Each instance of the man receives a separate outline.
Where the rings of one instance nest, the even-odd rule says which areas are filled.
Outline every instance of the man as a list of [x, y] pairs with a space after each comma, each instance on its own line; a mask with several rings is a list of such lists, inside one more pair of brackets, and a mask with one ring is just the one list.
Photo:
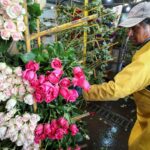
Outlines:
[[100, 101], [117, 100], [126, 96], [133, 94], [135, 99], [135, 102], [137, 106], [137, 119], [133, 128], [131, 132], [128, 144], [129, 146], [129, 150], [150, 150], [150, 92], [147, 88], [150, 84], [150, 2], [142, 2], [131, 9], [127, 19], [119, 25], [121, 26], [129, 28], [129, 35], [136, 44], [141, 44], [141, 49], [137, 51], [135, 55], [133, 56], [132, 63], [127, 66], [119, 73], [115, 76], [114, 81], [109, 81], [108, 83], [104, 83], [100, 85], [92, 85], [88, 92], [83, 91], [83, 95], [86, 100], [91, 101]]

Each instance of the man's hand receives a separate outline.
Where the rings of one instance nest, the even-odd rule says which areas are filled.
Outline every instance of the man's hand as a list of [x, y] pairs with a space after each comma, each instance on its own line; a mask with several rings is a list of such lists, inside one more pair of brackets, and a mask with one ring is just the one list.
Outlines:
[[78, 86], [76, 86], [75, 89], [77, 91], [79, 96], [82, 95], [82, 88]]

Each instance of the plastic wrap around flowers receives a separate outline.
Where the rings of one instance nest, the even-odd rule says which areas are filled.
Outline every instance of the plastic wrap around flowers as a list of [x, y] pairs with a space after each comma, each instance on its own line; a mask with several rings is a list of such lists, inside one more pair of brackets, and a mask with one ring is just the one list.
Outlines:
[[63, 77], [64, 72], [62, 68], [62, 63], [60, 59], [58, 58], [56, 58], [52, 60], [51, 65], [51, 67], [55, 70], [51, 71], [47, 71], [46, 75], [37, 75], [37, 71], [39, 70], [39, 64], [33, 61], [29, 61], [26, 65], [26, 69], [27, 70], [23, 71], [23, 78], [28, 81], [33, 89], [35, 90], [34, 95], [36, 102], [39, 103], [43, 102], [45, 100], [46, 103], [49, 103], [56, 99], [59, 95], [63, 97], [66, 101], [67, 102], [75, 102], [78, 97], [79, 96], [77, 91], [74, 88], [70, 89], [72, 87], [78, 86], [82, 88], [86, 91], [88, 91], [90, 87], [90, 86], [84, 74], [83, 70], [79, 67], [77, 67], [73, 68], [73, 74], [74, 76], [71, 80], [70, 77]]
[[23, 38], [23, 34], [21, 33], [25, 31], [25, 25], [23, 21], [23, 15], [25, 14], [25, 10], [22, 6], [23, 0], [0, 0], [0, 30], [1, 38], [5, 40], [9, 40], [11, 36], [14, 41], [22, 40]]

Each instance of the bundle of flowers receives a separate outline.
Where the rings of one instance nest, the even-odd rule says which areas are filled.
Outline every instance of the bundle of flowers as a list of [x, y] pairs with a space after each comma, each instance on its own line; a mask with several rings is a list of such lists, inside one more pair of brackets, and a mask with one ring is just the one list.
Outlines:
[[75, 102], [79, 95], [78, 96], [78, 92], [72, 87], [78, 86], [82, 88], [87, 91], [90, 87], [89, 83], [88, 82], [85, 77], [83, 70], [79, 67], [74, 67], [73, 69], [73, 73], [74, 77], [72, 78], [64, 76], [63, 77], [64, 72], [62, 67], [62, 63], [60, 59], [58, 58], [56, 58], [52, 60], [51, 65], [52, 71], [47, 71], [45, 75], [37, 75], [37, 71], [39, 70], [39, 64], [33, 61], [29, 61], [26, 65], [26, 69], [23, 73], [23, 78], [29, 82], [31, 86], [34, 90], [34, 96], [37, 103], [40, 103], [44, 101], [47, 103], [49, 103], [56, 99], [59, 95], [63, 97], [66, 102]]
[[23, 0], [0, 0], [0, 34], [1, 38], [5, 40], [9, 40], [11, 36], [14, 41], [22, 40], [23, 38], [23, 34], [22, 34], [25, 30], [25, 25], [23, 21], [23, 15], [25, 14], [25, 10], [22, 6], [23, 2]]
[[[18, 110], [21, 109], [18, 107], [19, 103], [22, 103], [23, 105], [28, 104], [26, 105], [32, 106], [34, 101], [32, 94], [34, 91], [31, 87], [28, 82], [23, 80], [22, 77], [22, 70], [20, 67], [12, 68], [6, 65], [6, 63], [0, 63], [0, 106], [3, 107], [2, 112], [0, 112], [0, 140], [4, 140], [8, 139], [12, 142], [14, 143], [15, 142], [17, 146], [22, 146], [22, 150], [35, 149], [39, 149], [39, 145], [38, 144], [34, 144], [34, 131], [37, 125], [37, 123], [40, 119], [39, 115], [26, 113], [24, 111], [22, 114], [22, 110]], [[21, 113], [21, 116], [17, 115]]]
[[29, 105], [33, 105], [34, 101], [32, 94], [34, 92], [33, 88], [31, 88], [30, 84], [26, 81], [22, 79], [22, 71], [21, 67], [12, 68], [6, 65], [6, 63], [0, 63], [0, 102], [6, 102], [6, 108], [8, 111], [15, 107], [17, 101], [23, 102]]
[[[44, 75], [40, 70], [40, 67], [38, 63], [34, 61], [30, 61], [25, 65], [25, 69], [26, 70], [22, 71], [21, 67], [12, 68], [8, 66], [4, 63], [0, 63], [0, 129], [0, 140], [6, 140], [8, 139], [18, 147], [20, 147], [24, 150], [34, 150], [42, 148], [61, 149], [61, 150], [66, 149], [70, 150], [73, 149], [79, 150], [80, 148], [77, 144], [76, 146], [77, 137], [84, 134], [82, 127], [82, 123], [78, 122], [72, 118], [79, 114], [78, 109], [76, 105], [77, 99], [79, 95], [75, 88], [77, 86], [87, 91], [90, 87], [90, 86], [84, 74], [83, 70], [79, 67], [74, 67], [72, 71], [69, 75], [73, 77], [68, 77], [68, 74], [66, 74], [63, 67], [62, 62], [59, 58], [54, 58], [48, 68], [49, 68]], [[38, 103], [37, 104], [37, 112], [34, 112], [33, 107], [34, 102]], [[3, 107], [1, 110], [1, 106]]]
[[27, 113], [23, 114], [23, 116], [16, 115], [15, 118], [13, 115], [12, 118], [10, 118], [8, 117], [8, 113], [6, 114], [4, 113], [0, 113], [0, 140], [10, 139], [10, 141], [15, 142], [18, 147], [22, 146], [22, 150], [38, 150], [39, 148], [39, 144], [34, 143], [34, 131], [37, 125], [37, 123], [40, 119], [40, 117], [39, 116], [35, 114], [31, 114]]
[[[34, 140], [36, 144], [41, 143], [42, 147], [48, 146], [52, 149], [77, 149], [81, 149], [75, 143], [77, 137], [83, 132], [79, 130], [82, 129], [75, 120], [72, 119], [76, 113], [73, 111], [77, 111], [78, 109], [75, 103], [76, 103], [79, 96], [78, 91], [74, 88], [77, 86], [87, 91], [89, 90], [90, 86], [87, 80], [81, 67], [74, 67], [68, 78], [68, 74], [65, 73], [62, 62], [59, 58], [54, 58], [51, 62], [49, 66], [49, 70], [44, 74], [40, 72], [40, 67], [38, 63], [34, 61], [29, 61], [26, 65], [22, 75], [23, 79], [29, 81], [30, 85], [34, 90], [33, 97], [34, 95], [35, 100], [38, 104], [37, 111], [42, 113], [43, 117], [35, 130], [35, 138]], [[47, 114], [41, 112], [41, 108], [44, 109]]]

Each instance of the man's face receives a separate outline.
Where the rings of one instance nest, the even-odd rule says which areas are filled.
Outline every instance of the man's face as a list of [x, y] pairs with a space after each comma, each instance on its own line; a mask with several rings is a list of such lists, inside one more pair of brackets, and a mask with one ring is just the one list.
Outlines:
[[144, 42], [145, 40], [145, 30], [143, 26], [138, 24], [138, 25], [135, 26], [131, 28], [129, 28], [128, 33], [128, 35], [132, 41], [136, 44], [140, 44]]

